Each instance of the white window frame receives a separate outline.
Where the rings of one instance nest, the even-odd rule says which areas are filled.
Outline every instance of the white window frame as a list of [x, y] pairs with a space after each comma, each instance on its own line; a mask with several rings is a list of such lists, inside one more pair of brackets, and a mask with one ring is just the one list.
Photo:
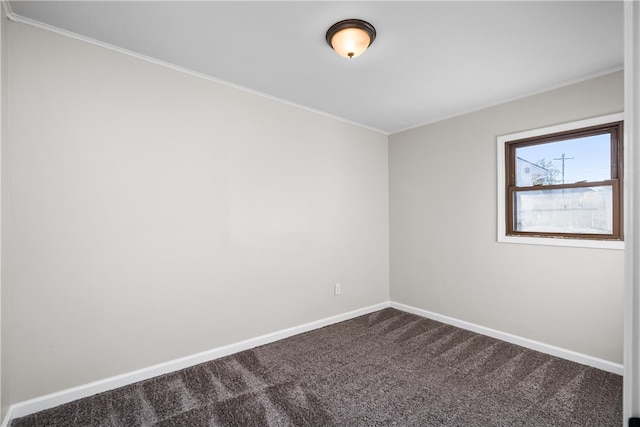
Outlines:
[[[591, 239], [519, 236], [506, 235], [506, 225], [505, 156], [506, 142], [568, 131], [624, 120], [624, 113], [617, 113], [568, 123], [499, 136], [497, 138], [497, 242], [502, 243], [509, 243], [592, 248], [623, 250], [625, 246], [624, 241], [595, 240]], [[623, 135], [623, 151], [626, 144], [626, 139]], [[622, 193], [625, 194], [625, 188]]]

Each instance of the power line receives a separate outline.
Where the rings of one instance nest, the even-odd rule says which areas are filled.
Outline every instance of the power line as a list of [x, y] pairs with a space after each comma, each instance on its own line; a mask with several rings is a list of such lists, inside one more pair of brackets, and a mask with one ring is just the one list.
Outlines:
[[565, 160], [570, 160], [575, 158], [569, 158], [565, 156], [565, 152], [564, 154], [563, 152], [561, 158], [555, 158], [552, 160], [562, 160], [562, 184], [565, 184]]

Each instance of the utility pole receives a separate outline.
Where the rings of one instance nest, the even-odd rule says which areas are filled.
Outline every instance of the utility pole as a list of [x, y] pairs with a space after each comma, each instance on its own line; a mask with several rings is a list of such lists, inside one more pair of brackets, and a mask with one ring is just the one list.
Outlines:
[[565, 156], [565, 152], [564, 154], [563, 152], [561, 158], [555, 158], [552, 160], [562, 160], [562, 184], [565, 184], [565, 160], [570, 160], [575, 158], [569, 158]]

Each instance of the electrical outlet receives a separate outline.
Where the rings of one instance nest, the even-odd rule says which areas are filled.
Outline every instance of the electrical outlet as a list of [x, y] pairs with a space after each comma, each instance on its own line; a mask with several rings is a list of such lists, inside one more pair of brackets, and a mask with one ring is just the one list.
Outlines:
[[341, 285], [340, 283], [336, 283], [334, 287], [334, 295], [340, 295], [341, 293]]

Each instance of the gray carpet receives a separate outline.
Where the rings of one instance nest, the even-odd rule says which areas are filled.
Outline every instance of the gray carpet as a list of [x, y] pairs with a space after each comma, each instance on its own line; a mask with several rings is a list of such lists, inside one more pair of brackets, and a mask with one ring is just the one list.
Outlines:
[[622, 378], [616, 375], [537, 352], [390, 308], [176, 372], [83, 399], [12, 421], [11, 427], [40, 426], [442, 426], [552, 426], [609, 427], [622, 425]]

